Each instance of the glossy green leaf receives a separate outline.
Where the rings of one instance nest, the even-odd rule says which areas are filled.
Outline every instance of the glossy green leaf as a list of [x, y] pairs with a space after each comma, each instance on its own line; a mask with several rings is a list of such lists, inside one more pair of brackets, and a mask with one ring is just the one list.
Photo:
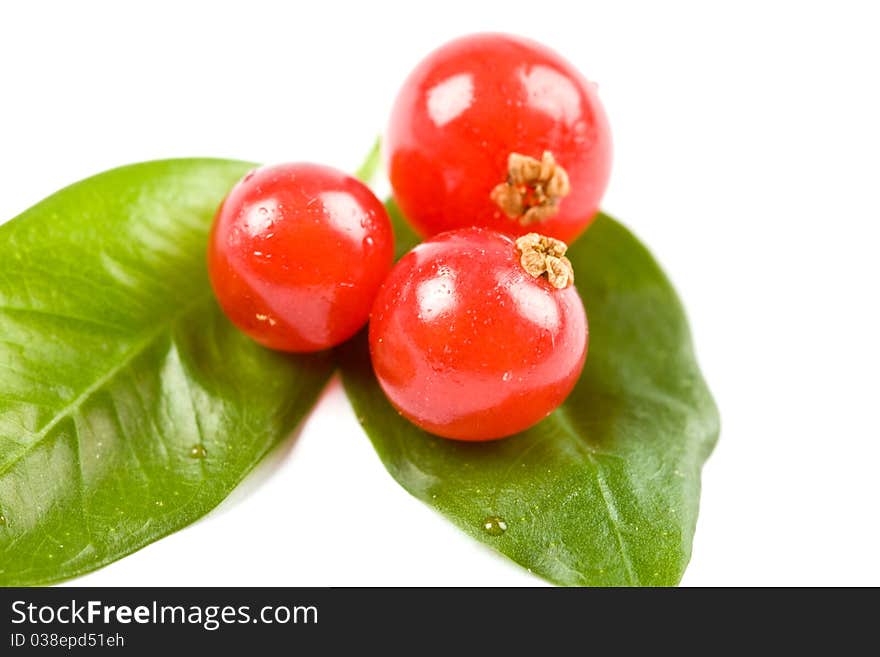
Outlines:
[[415, 246], [419, 243], [420, 239], [418, 235], [407, 222], [399, 208], [392, 198], [386, 201], [385, 206], [390, 218], [394, 232], [395, 238], [395, 261], [399, 259]]
[[98, 568], [192, 522], [212, 509], [278, 441], [288, 435], [311, 407], [333, 368], [327, 356], [291, 357], [264, 350], [235, 329], [220, 312], [209, 287], [205, 263], [206, 237], [213, 214], [228, 189], [252, 165], [221, 160], [173, 160], [128, 166], [87, 179], [53, 195], [0, 228], [0, 585], [27, 585], [53, 582]]
[[[393, 227], [395, 238], [395, 261], [401, 257], [420, 241], [419, 237], [406, 220], [393, 199], [389, 199], [384, 203]], [[356, 172], [355, 177], [368, 185], [376, 178], [380, 171], [381, 165], [381, 139], [377, 138], [363, 162]]]
[[381, 138], [377, 137], [363, 162], [353, 175], [367, 185], [371, 183], [378, 173], [381, 167]]
[[406, 490], [443, 513], [466, 532], [552, 582], [565, 585], [675, 585], [688, 563], [698, 508], [701, 468], [718, 437], [718, 413], [696, 364], [684, 311], [671, 285], [647, 250], [620, 224], [603, 214], [569, 251], [590, 322], [590, 349], [583, 376], [565, 404], [533, 429], [505, 440], [480, 444], [458, 443], [426, 434], [399, 416], [386, 400], [372, 373], [364, 334], [342, 351], [344, 385], [360, 420], [388, 471]]

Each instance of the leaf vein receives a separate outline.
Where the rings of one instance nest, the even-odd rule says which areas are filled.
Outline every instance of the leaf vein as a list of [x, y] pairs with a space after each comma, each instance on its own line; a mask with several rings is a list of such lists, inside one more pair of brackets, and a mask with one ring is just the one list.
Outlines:
[[73, 438], [75, 442], [76, 465], [78, 474], [77, 487], [82, 515], [82, 519], [87, 539], [87, 544], [80, 552], [65, 563], [68, 563], [78, 556], [93, 543], [89, 509], [87, 507], [85, 491], [85, 474], [82, 461], [82, 443], [81, 438], [82, 434], [77, 417], [83, 417], [80, 413], [75, 411], [70, 414], [73, 420]]
[[[172, 337], [172, 346], [176, 358], [178, 370], [180, 374], [183, 384], [187, 391], [187, 398], [191, 413], [199, 439], [199, 443], [204, 449], [206, 440], [193, 397], [192, 387], [186, 374], [183, 362], [176, 342]], [[203, 458], [198, 459], [203, 479], [207, 477], [206, 464]]]
[[628, 584], [632, 586], [638, 586], [638, 578], [635, 572], [627, 543], [621, 529], [622, 521], [612, 492], [608, 484], [601, 464], [598, 460], [592, 447], [584, 443], [582, 438], [575, 429], [568, 415], [568, 410], [562, 405], [552, 416], [572, 439], [573, 444], [579, 449], [594, 466], [597, 483], [604, 502], [604, 508], [617, 543], [622, 563], [626, 571]]
[[119, 332], [125, 328], [123, 326], [92, 318], [89, 318], [76, 315], [70, 315], [48, 310], [37, 308], [18, 307], [8, 305], [4, 305], [0, 307], [0, 312], [11, 314], [21, 314], [32, 315], [54, 319], [61, 320], [65, 322], [74, 322], [115, 332]]
[[205, 298], [197, 298], [184, 306], [182, 309], [170, 316], [166, 322], [161, 323], [124, 353], [117, 363], [104, 374], [99, 377], [72, 401], [61, 409], [58, 413], [34, 434], [34, 440], [9, 461], [6, 466], [0, 469], [0, 476], [5, 475], [21, 458], [41, 444], [49, 436], [51, 431], [66, 417], [80, 408], [83, 404], [127, 367], [142, 353], [147, 349], [172, 325], [182, 316], [186, 314], [200, 303], [204, 303]]

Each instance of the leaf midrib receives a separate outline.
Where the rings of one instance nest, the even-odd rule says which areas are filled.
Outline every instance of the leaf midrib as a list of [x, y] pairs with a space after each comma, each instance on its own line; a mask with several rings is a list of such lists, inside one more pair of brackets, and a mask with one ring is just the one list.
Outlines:
[[69, 417], [85, 403], [94, 394], [100, 390], [116, 376], [127, 367], [162, 335], [181, 317], [200, 304], [205, 302], [211, 297], [208, 293], [195, 298], [186, 304], [175, 313], [168, 316], [156, 329], [149, 332], [141, 339], [135, 342], [131, 348], [127, 350], [116, 364], [98, 378], [74, 399], [58, 411], [55, 416], [34, 433], [35, 438], [32, 442], [19, 452], [4, 466], [0, 470], [0, 477], [2, 477], [26, 456], [45, 441], [55, 427], [63, 420]]
[[639, 586], [626, 541], [621, 530], [619, 512], [601, 466], [591, 448], [581, 443], [582, 439], [575, 430], [569, 418], [567, 409], [562, 404], [551, 417], [555, 420], [576, 446], [578, 450], [582, 452], [594, 467], [597, 483], [604, 503], [603, 507], [611, 525], [627, 575], [627, 582], [629, 586]]

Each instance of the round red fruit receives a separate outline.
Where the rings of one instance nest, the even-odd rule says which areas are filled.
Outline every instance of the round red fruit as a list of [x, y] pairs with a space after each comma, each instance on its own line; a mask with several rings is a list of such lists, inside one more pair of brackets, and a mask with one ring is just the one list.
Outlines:
[[609, 125], [595, 88], [573, 66], [556, 53], [533, 41], [503, 34], [477, 34], [452, 41], [432, 53], [418, 65], [405, 82], [395, 102], [385, 140], [386, 158], [394, 195], [403, 212], [423, 235], [474, 225], [519, 235], [535, 231], [570, 243], [588, 225], [596, 213], [609, 178], [612, 148]]
[[587, 322], [583, 304], [574, 287], [572, 265], [565, 256], [565, 243], [533, 233], [515, 239], [491, 230], [472, 228], [443, 233], [415, 247], [397, 263], [377, 296], [371, 315], [369, 339], [374, 371], [389, 400], [401, 414], [426, 431], [448, 438], [473, 441], [501, 438], [529, 428], [557, 408], [572, 390], [583, 368], [587, 347]]
[[365, 324], [373, 300], [393, 261], [393, 235], [386, 209], [365, 185], [343, 172], [317, 164], [297, 163], [263, 167], [248, 174], [232, 189], [217, 212], [210, 237], [208, 257], [210, 280], [222, 308], [235, 325], [259, 343], [274, 349], [295, 352], [310, 352], [328, 348], [347, 340]]

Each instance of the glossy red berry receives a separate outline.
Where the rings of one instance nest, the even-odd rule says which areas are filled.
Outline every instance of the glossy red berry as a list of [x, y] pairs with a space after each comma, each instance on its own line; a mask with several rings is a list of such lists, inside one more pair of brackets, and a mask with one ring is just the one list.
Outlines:
[[300, 163], [263, 167], [248, 174], [231, 191], [217, 212], [210, 238], [208, 258], [211, 283], [222, 308], [235, 325], [258, 342], [273, 349], [296, 352], [309, 352], [335, 346], [355, 334], [366, 322], [374, 298], [393, 261], [393, 235], [388, 216], [382, 204], [363, 183], [344, 173], [321, 165]]
[[564, 256], [564, 242], [532, 234], [515, 239], [490, 230], [474, 228], [443, 233], [418, 245], [397, 263], [377, 296], [370, 319], [369, 341], [374, 371], [388, 398], [402, 415], [429, 432], [449, 438], [474, 441], [505, 437], [534, 425], [562, 403], [574, 386], [583, 368], [587, 346], [587, 324], [584, 308], [572, 282], [572, 266]]
[[394, 195], [404, 213], [424, 236], [473, 224], [519, 235], [534, 231], [570, 242], [587, 226], [596, 213], [610, 173], [612, 147], [609, 126], [594, 86], [560, 55], [533, 41], [503, 34], [477, 34], [452, 41], [432, 53], [418, 65], [405, 82], [393, 106], [384, 148]]

